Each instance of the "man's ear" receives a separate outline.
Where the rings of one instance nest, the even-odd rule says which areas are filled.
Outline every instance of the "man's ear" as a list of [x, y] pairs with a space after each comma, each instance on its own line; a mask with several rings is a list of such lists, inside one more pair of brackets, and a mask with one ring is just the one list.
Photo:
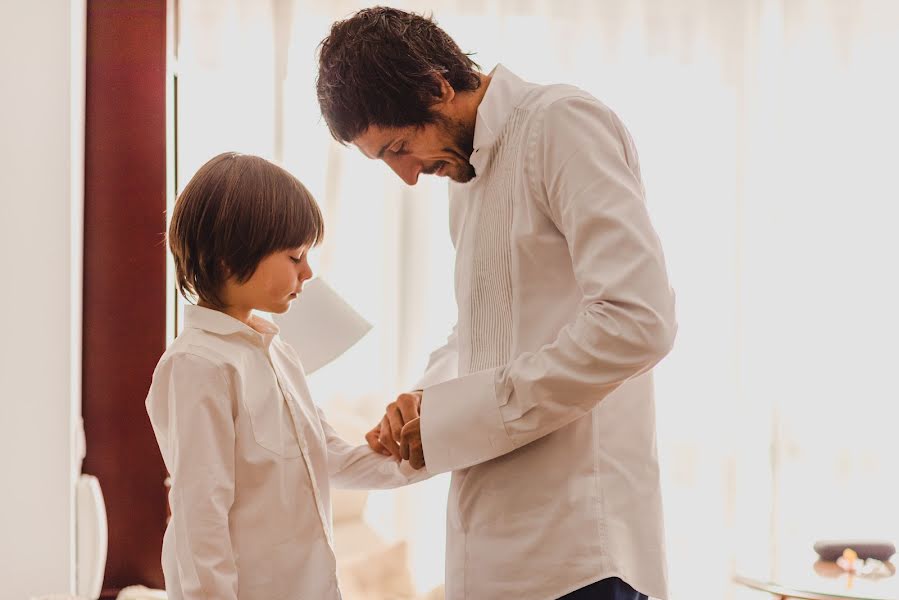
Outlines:
[[435, 72], [433, 76], [440, 86], [440, 96], [436, 103], [437, 104], [449, 104], [455, 99], [455, 90], [442, 74]]

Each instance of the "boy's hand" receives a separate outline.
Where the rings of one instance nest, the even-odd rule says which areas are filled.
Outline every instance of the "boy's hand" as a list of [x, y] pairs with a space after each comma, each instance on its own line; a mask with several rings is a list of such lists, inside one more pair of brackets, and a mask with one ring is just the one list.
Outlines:
[[[401, 441], [403, 429], [406, 424], [419, 419], [422, 394], [420, 390], [399, 395], [396, 401], [388, 405], [384, 416], [379, 424], [366, 434], [366, 441], [373, 450], [385, 455], [391, 455], [397, 460], [405, 458], [401, 452]], [[420, 432], [418, 444], [420, 448]]]
[[385, 456], [392, 457], [392, 453], [379, 442], [381, 427], [381, 422], [365, 435], [365, 439], [372, 450]]
[[402, 458], [409, 461], [410, 465], [415, 469], [420, 469], [425, 466], [425, 462], [421, 440], [420, 421], [420, 417], [412, 420], [405, 424], [401, 432], [400, 451]]

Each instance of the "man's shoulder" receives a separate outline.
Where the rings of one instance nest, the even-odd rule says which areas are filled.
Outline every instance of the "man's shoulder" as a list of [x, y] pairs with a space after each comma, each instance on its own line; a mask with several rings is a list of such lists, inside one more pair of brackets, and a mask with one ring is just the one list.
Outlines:
[[590, 93], [585, 90], [574, 85], [560, 83], [543, 85], [533, 84], [523, 96], [519, 107], [537, 113], [542, 113], [562, 107], [573, 102], [595, 104], [597, 108], [609, 110], [607, 106]]
[[574, 85], [562, 84], [536, 86], [524, 97], [520, 107], [528, 113], [525, 127], [539, 139], [542, 134], [556, 136], [583, 130], [595, 130], [622, 129], [623, 125], [617, 114], [608, 106], [589, 92]]

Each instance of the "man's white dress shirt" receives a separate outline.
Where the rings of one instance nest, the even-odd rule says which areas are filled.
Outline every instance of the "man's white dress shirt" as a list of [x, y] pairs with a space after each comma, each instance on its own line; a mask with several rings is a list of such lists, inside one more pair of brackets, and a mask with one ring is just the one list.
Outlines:
[[279, 338], [277, 325], [253, 316], [253, 328], [221, 312], [191, 305], [185, 309], [185, 328], [159, 361], [145, 404], [166, 466], [173, 479], [169, 499], [172, 515], [164, 536], [162, 559], [168, 597], [173, 600], [260, 600], [339, 599], [332, 534], [329, 478], [337, 487], [358, 488], [397, 487], [428, 476], [371, 451], [367, 446], [351, 446], [338, 437], [310, 398], [302, 367], [293, 349]]
[[623, 124], [607, 106], [573, 86], [530, 84], [498, 65], [478, 110], [471, 161], [478, 176], [467, 184], [450, 183], [450, 230], [456, 251], [455, 278], [458, 322], [446, 345], [434, 352], [418, 388], [423, 388], [421, 433], [427, 468], [431, 473], [453, 471], [448, 510], [446, 590], [447, 600], [551, 600], [601, 579], [617, 575], [643, 594], [666, 597], [666, 570], [651, 368], [671, 349], [676, 331], [674, 295], [669, 285], [663, 253], [647, 211], [635, 147]]

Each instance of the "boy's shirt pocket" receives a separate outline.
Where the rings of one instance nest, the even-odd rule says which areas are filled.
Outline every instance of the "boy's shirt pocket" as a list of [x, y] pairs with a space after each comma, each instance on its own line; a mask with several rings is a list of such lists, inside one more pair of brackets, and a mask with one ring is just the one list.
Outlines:
[[[268, 382], [257, 382], [247, 381], [244, 386], [243, 403], [248, 414], [254, 438], [257, 444], [282, 458], [295, 459], [302, 456], [302, 450], [287, 402], [276, 381]], [[273, 381], [275, 376], [271, 374]]]

